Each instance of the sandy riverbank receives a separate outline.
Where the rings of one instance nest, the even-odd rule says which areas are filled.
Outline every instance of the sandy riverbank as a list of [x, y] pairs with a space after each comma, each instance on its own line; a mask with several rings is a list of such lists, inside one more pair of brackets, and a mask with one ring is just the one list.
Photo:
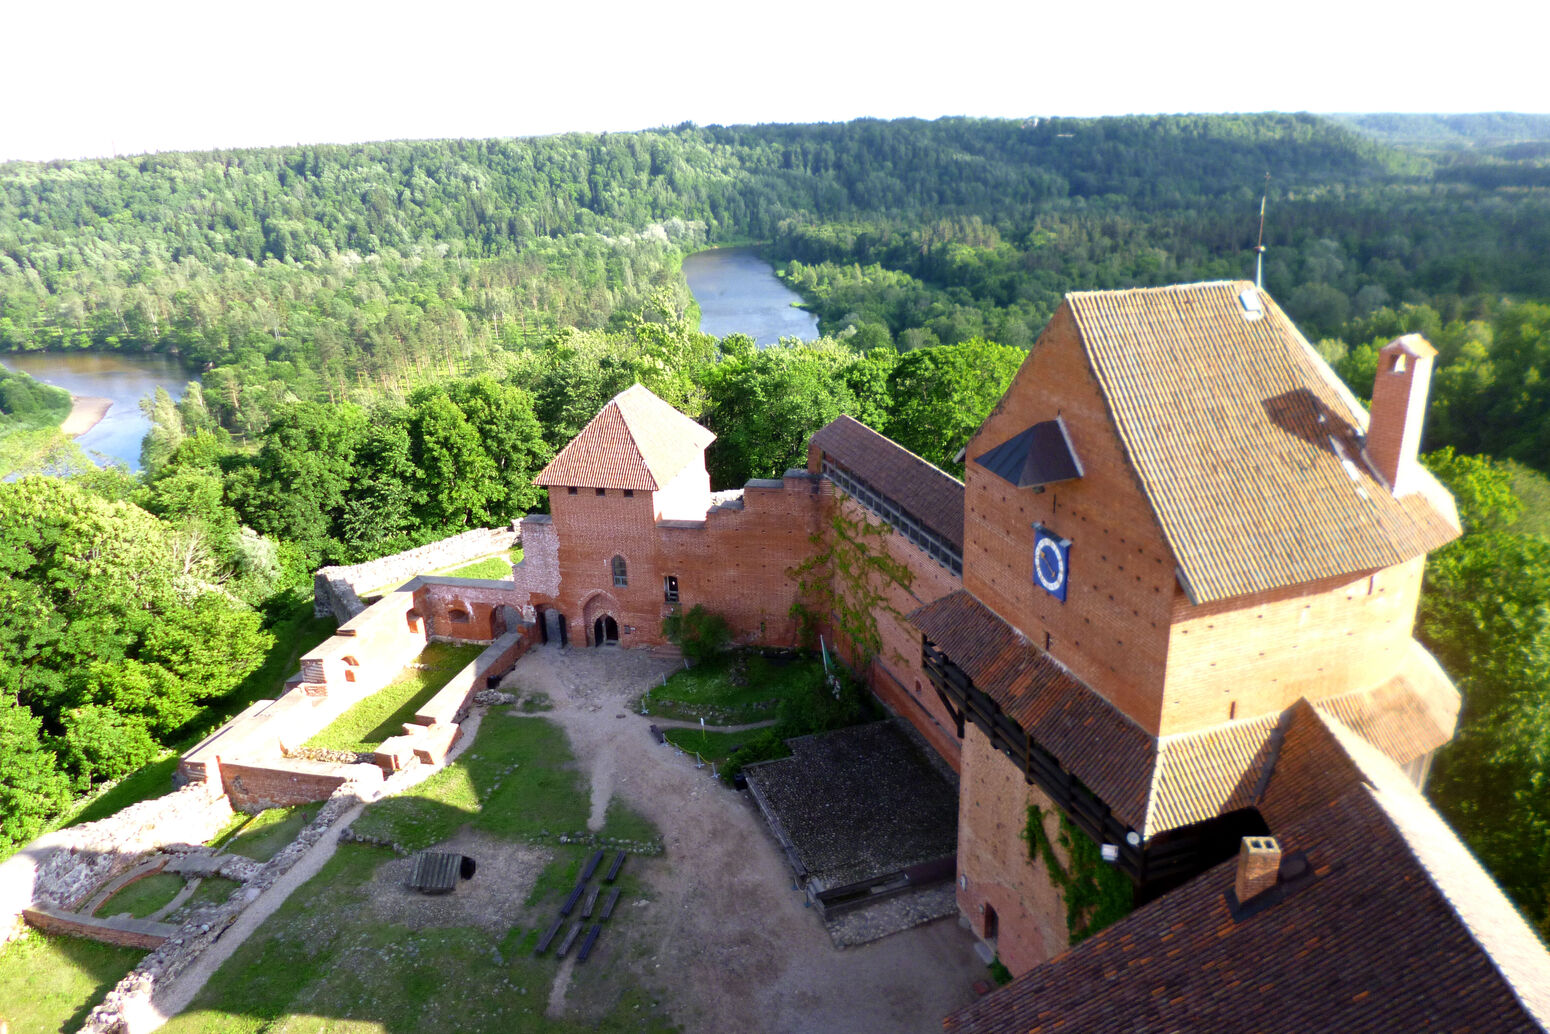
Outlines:
[[112, 400], [107, 398], [71, 395], [72, 409], [62, 424], [60, 430], [66, 436], [75, 437], [85, 433], [101, 421], [113, 404]]

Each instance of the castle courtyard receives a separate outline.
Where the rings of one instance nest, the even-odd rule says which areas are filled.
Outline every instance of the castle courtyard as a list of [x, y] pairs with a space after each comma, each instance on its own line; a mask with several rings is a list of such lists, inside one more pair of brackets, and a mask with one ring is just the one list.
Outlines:
[[[534, 928], [553, 912], [542, 885], [546, 866], [592, 850], [492, 835], [480, 816], [439, 844], [478, 858], [479, 872], [449, 898], [418, 898], [401, 889], [406, 861], [379, 848], [348, 844], [261, 927], [168, 1029], [175, 1032], [246, 1027], [264, 1009], [248, 1007], [244, 982], [263, 979], [264, 961], [317, 936], [330, 963], [281, 994], [277, 1030], [331, 1029], [343, 1020], [353, 1029], [397, 1030], [445, 1019], [449, 1009], [471, 1029], [531, 1029], [583, 1027], [635, 1029], [634, 1020], [692, 1030], [855, 1032], [937, 1030], [942, 1015], [969, 1003], [987, 972], [973, 952], [974, 937], [954, 919], [939, 920], [857, 947], [839, 949], [794, 883], [787, 863], [754, 805], [648, 731], [652, 719], [630, 709], [633, 701], [681, 662], [645, 651], [544, 647], [529, 652], [502, 681], [500, 689], [547, 710], [505, 705], [490, 708], [464, 757], [490, 752], [490, 730], [501, 723], [553, 723], [567, 739], [579, 795], [571, 811], [592, 833], [616, 833], [624, 810], [655, 825], [664, 853], [631, 856], [625, 866], [628, 889], [589, 962], [530, 957]], [[422, 1002], [402, 989], [424, 979], [428, 966], [444, 980], [455, 969], [459, 979]], [[535, 768], [539, 759], [520, 754], [484, 761]], [[430, 961], [438, 950], [457, 965]]]
[[[652, 898], [630, 936], [639, 949], [643, 983], [668, 1006], [667, 1012], [687, 1030], [856, 1032], [940, 1030], [940, 1016], [974, 999], [973, 984], [987, 975], [973, 951], [974, 938], [953, 919], [934, 922], [858, 947], [837, 950], [803, 894], [794, 889], [791, 870], [753, 804], [647, 734], [648, 718], [629, 712], [629, 702], [681, 662], [637, 650], [541, 648], [522, 657], [502, 687], [547, 693], [555, 708], [544, 715], [563, 727], [591, 785], [593, 821], [600, 822], [610, 797], [617, 796], [656, 825], [667, 849], [661, 863], [642, 863]], [[607, 948], [617, 961], [618, 943]]]

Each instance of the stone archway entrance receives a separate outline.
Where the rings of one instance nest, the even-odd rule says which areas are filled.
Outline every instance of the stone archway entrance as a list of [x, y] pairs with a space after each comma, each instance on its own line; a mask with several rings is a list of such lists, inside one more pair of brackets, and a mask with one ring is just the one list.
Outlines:
[[591, 646], [618, 645], [620, 639], [620, 630], [617, 616], [621, 610], [617, 598], [605, 590], [598, 590], [587, 596], [583, 602], [582, 626]]
[[617, 645], [619, 636], [617, 623], [613, 616], [605, 614], [595, 619], [593, 626], [593, 646]]

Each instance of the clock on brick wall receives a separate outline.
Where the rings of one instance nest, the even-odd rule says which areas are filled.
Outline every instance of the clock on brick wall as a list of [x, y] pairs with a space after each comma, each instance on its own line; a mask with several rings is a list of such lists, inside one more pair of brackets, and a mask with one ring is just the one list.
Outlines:
[[1042, 524], [1034, 524], [1035, 535], [1033, 555], [1033, 578], [1044, 590], [1062, 602], [1066, 601], [1069, 576], [1069, 557], [1070, 541], [1062, 538]]

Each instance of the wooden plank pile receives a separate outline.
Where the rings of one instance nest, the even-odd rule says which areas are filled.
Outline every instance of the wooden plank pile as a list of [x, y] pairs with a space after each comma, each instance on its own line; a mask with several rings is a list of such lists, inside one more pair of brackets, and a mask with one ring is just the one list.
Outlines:
[[592, 918], [604, 884], [612, 884], [618, 876], [626, 856], [625, 851], [618, 851], [599, 884], [590, 886], [593, 876], [597, 874], [606, 853], [599, 849], [588, 860], [578, 881], [560, 907], [558, 916], [540, 938], [534, 950], [534, 956], [541, 956], [547, 952], [566, 924], [568, 918], [581, 902], [581, 917], [570, 924], [556, 950], [555, 958], [564, 958], [581, 938], [581, 944], [576, 957], [577, 962], [585, 962], [593, 951], [601, 934], [602, 923], [611, 917], [620, 898], [620, 890], [613, 887], [603, 905], [597, 921], [591, 924], [582, 938], [583, 921]]

